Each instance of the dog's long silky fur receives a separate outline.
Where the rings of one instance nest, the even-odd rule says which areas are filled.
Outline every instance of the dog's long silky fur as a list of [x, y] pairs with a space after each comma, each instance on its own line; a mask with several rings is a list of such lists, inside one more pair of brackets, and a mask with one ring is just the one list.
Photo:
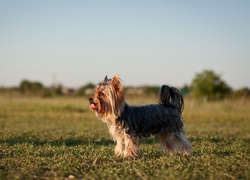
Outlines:
[[104, 81], [99, 84], [95, 90], [94, 95], [89, 99], [91, 108], [101, 120], [107, 124], [110, 134], [116, 143], [115, 151], [115, 155], [127, 158], [137, 156], [139, 153], [139, 138], [148, 137], [151, 135], [155, 136], [163, 150], [173, 155], [174, 155], [179, 151], [187, 155], [192, 155], [192, 150], [188, 141], [184, 136], [183, 122], [181, 116], [184, 106], [183, 97], [178, 89], [164, 85], [162, 87], [159, 94], [158, 103], [142, 106], [129, 106], [124, 100], [123, 88], [117, 75], [110, 79], [105, 77]]
[[136, 106], [129, 106], [125, 103], [124, 110], [121, 116], [117, 119], [117, 123], [123, 124], [126, 129], [126, 133], [130, 134], [134, 134], [141, 138], [142, 137], [147, 137], [158, 133], [161, 131], [166, 131], [174, 133], [178, 133], [181, 130], [183, 134], [183, 123], [180, 116], [183, 108], [183, 99], [180, 93], [176, 88], [170, 87], [163, 85], [161, 89], [161, 94], [160, 92], [158, 104], [154, 104], [142, 106], [134, 107]]

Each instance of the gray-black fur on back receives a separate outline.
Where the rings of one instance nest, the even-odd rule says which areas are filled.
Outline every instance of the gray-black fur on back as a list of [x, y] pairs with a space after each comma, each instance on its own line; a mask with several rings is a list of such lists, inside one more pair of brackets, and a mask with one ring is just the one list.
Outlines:
[[182, 113], [184, 103], [180, 91], [175, 88], [164, 85], [161, 89], [159, 97], [158, 104], [153, 104], [142, 106], [130, 106], [125, 104], [123, 113], [121, 115], [117, 120], [117, 123], [120, 123], [126, 129], [126, 133], [133, 135], [133, 134], [139, 137], [147, 137], [153, 134], [157, 134], [161, 131], [172, 133], [184, 133], [183, 127], [183, 123], [181, 117], [181, 111]]

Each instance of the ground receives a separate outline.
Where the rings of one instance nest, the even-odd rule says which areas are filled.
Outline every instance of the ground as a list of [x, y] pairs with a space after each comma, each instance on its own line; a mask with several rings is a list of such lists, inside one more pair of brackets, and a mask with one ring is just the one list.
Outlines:
[[[87, 97], [77, 98], [50, 98], [46, 99], [15, 96], [5, 97], [0, 97], [0, 179], [49, 179], [54, 178], [115, 179], [153, 179], [157, 178], [174, 179], [250, 179], [250, 160], [249, 156], [250, 152], [250, 102], [246, 100], [213, 102], [197, 101], [185, 99], [185, 108], [183, 113], [184, 125], [186, 132], [186, 136], [189, 140], [192, 146], [194, 153], [190, 158], [183, 155], [171, 156], [165, 154], [160, 150], [156, 141], [152, 138], [144, 139], [140, 141], [140, 157], [130, 160], [115, 157], [113, 152], [114, 144], [109, 135], [106, 125], [96, 118], [94, 114], [89, 110]], [[155, 103], [154, 98], [148, 98], [140, 97], [136, 99], [128, 98], [127, 102], [134, 105], [141, 105], [147, 103]]]

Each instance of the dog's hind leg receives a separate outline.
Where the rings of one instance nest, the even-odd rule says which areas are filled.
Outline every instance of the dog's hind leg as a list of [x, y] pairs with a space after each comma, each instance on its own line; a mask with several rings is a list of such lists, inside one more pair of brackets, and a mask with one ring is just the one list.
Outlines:
[[164, 131], [163, 131], [157, 134], [155, 134], [155, 137], [163, 151], [172, 155], [175, 155], [176, 153], [176, 151], [172, 143], [172, 138], [174, 138], [170, 135], [172, 134]]
[[192, 150], [190, 145], [188, 141], [184, 136], [183, 133], [171, 133], [162, 131], [162, 132], [159, 133], [155, 135], [155, 137], [158, 141], [162, 149], [166, 152], [172, 155], [176, 155], [178, 151], [190, 156], [191, 154], [192, 156]]
[[173, 143], [174, 143], [177, 150], [185, 154], [186, 155], [191, 156], [192, 154], [192, 149], [190, 144], [188, 140], [185, 138], [183, 133], [181, 132], [177, 134], [174, 134], [175, 138], [173, 139], [175, 139]]

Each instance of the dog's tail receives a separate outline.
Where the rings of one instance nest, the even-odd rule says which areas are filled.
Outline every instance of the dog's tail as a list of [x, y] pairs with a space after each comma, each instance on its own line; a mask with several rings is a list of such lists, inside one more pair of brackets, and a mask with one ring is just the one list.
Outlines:
[[165, 107], [174, 107], [178, 109], [181, 114], [184, 108], [184, 103], [183, 96], [182, 96], [180, 91], [176, 88], [167, 86], [168, 85], [163, 85], [161, 88], [158, 100], [158, 103], [164, 106]]

